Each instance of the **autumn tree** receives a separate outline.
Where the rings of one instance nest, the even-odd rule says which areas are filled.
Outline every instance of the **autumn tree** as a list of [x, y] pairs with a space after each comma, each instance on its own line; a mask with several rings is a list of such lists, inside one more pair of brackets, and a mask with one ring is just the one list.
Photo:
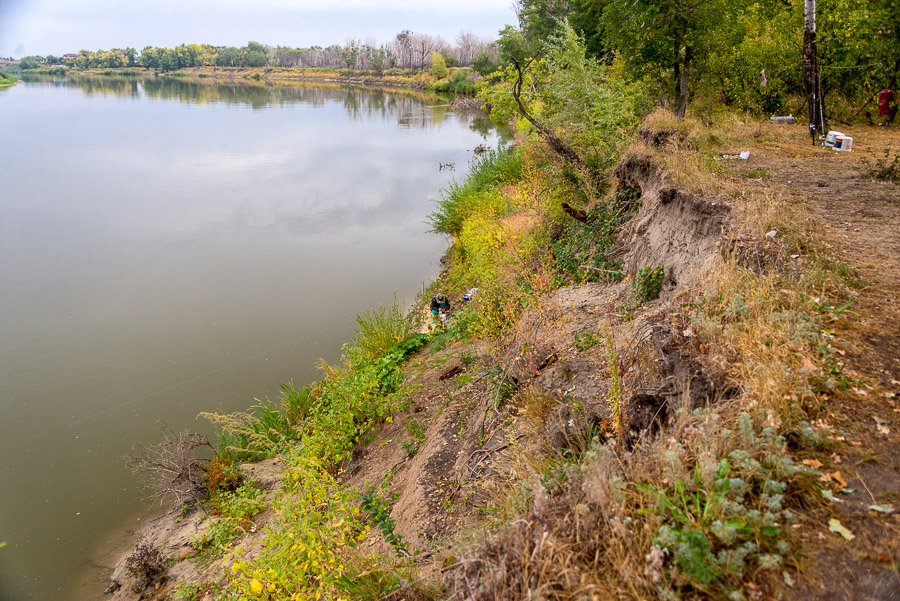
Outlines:
[[431, 65], [430, 72], [436, 79], [445, 79], [449, 74], [445, 59], [439, 52], [433, 52], [431, 56]]

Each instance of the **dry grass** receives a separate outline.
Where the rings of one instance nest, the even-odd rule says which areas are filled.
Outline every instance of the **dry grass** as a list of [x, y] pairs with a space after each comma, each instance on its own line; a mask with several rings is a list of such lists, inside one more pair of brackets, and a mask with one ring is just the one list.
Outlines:
[[[755, 189], [732, 177], [711, 157], [727, 146], [739, 146], [766, 135], [769, 126], [730, 115], [710, 127], [693, 120], [676, 122], [660, 111], [646, 120], [644, 127], [673, 130], [675, 142], [662, 150], [637, 141], [628, 152], [654, 156], [677, 188], [703, 196], [727, 200], [733, 206], [733, 238], [765, 241], [765, 232], [777, 229], [781, 246], [771, 269], [755, 273], [740, 265], [738, 256], [724, 256], [708, 274], [694, 301], [678, 318], [689, 324], [703, 363], [738, 386], [738, 397], [695, 413], [682, 406], [661, 436], [643, 438], [632, 452], [625, 453], [612, 441], [605, 446], [595, 442], [585, 454], [562, 458], [535, 444], [499, 471], [506, 479], [495, 495], [500, 518], [463, 550], [464, 561], [452, 572], [456, 599], [608, 599], [761, 597], [780, 594], [784, 586], [783, 570], [794, 570], [798, 546], [783, 520], [771, 531], [760, 515], [788, 515], [824, 500], [813, 470], [798, 465], [787, 451], [788, 439], [795, 449], [829, 444], [829, 431], [808, 426], [835, 389], [839, 376], [828, 363], [826, 323], [832, 318], [821, 299], [843, 300], [848, 292], [847, 272], [834, 263], [820, 228], [803, 202], [777, 186]], [[758, 545], [738, 565], [726, 562], [706, 573], [691, 561], [691, 535], [706, 541], [693, 549], [700, 558], [707, 543], [713, 553], [740, 554], [742, 536]], [[521, 391], [530, 427], [540, 431], [554, 407], [544, 396]], [[748, 525], [731, 543], [721, 531], [736, 503]], [[535, 329], [561, 327], [554, 315], [534, 317], [518, 326]], [[744, 482], [750, 491], [748, 497], [733, 498], [720, 473]], [[781, 258], [800, 251], [804, 258], [788, 270]], [[645, 356], [635, 366], [652, 366], [653, 360]], [[680, 497], [695, 498], [679, 510]]]
[[[464, 559], [452, 573], [456, 598], [481, 600], [496, 599], [605, 599], [690, 598], [724, 598], [731, 591], [776, 593], [783, 584], [780, 571], [765, 562], [778, 553], [777, 567], [791, 564], [789, 549], [796, 544], [787, 528], [777, 538], [756, 534], [759, 554], [748, 558], [746, 570], [723, 571], [712, 582], [691, 582], [686, 568], [680, 576], [675, 551], [664, 551], [664, 526], [674, 531], [703, 532], [714, 549], [736, 554], [740, 547], [712, 534], [731, 518], [729, 503], [739, 503], [741, 514], [761, 515], [772, 508], [772, 497], [764, 492], [769, 482], [783, 481], [785, 504], [795, 508], [820, 501], [814, 475], [806, 468], [784, 461], [777, 451], [782, 441], [751, 422], [748, 414], [738, 419], [738, 406], [730, 404], [717, 410], [694, 414], [682, 411], [663, 437], [649, 441], [629, 455], [617, 454], [614, 443], [593, 445], [576, 461], [563, 461], [558, 457], [537, 452], [515, 464], [519, 471], [504, 492], [505, 505], [528, 503], [527, 511], [494, 522], [502, 524], [464, 551]], [[740, 500], [721, 489], [721, 466], [728, 457], [734, 465], [728, 475], [746, 483], [751, 494]], [[669, 507], [680, 504], [679, 495], [701, 500], [696, 507], [687, 502], [684, 516]]]
[[740, 383], [747, 406], [776, 410], [785, 419], [794, 420], [807, 418], [819, 408], [822, 378], [820, 346], [823, 342], [821, 327], [798, 291], [786, 287], [779, 276], [753, 277], [732, 263], [718, 267], [690, 318], [698, 334], [710, 350], [706, 360], [718, 365], [735, 381]]

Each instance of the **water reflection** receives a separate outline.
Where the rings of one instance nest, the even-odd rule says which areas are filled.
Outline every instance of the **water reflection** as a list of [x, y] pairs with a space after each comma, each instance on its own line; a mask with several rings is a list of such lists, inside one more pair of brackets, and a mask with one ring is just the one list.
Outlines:
[[85, 76], [71, 75], [67, 77], [24, 75], [22, 79], [32, 85], [73, 88], [79, 89], [87, 96], [113, 96], [123, 98], [173, 100], [183, 103], [203, 105], [216, 103], [246, 106], [256, 109], [297, 104], [318, 107], [339, 101], [353, 120], [379, 118], [392, 120], [404, 127], [422, 129], [439, 125], [452, 115], [481, 135], [499, 135], [501, 144], [508, 144], [512, 138], [511, 130], [499, 128], [485, 115], [473, 111], [454, 115], [449, 105], [453, 98], [419, 90], [352, 86], [335, 83], [262, 82], [255, 80], [218, 80], [214, 78], [198, 78], [190, 79], [171, 77], [142, 78], [110, 76]]
[[457, 162], [460, 177], [475, 145], [499, 140], [484, 121], [452, 114], [436, 96], [426, 103], [414, 94], [320, 86], [199, 85], [175, 80], [137, 80], [104, 78], [31, 81], [0, 95], [1, 164], [5, 167], [0, 204], [0, 485], [0, 539], [10, 544], [0, 552], [0, 601], [101, 599], [103, 587], [74, 589], [100, 533], [117, 528], [142, 507], [139, 491], [120, 458], [135, 445], [155, 443], [160, 420], [175, 430], [206, 427], [194, 420], [197, 412], [242, 410], [292, 377], [300, 385], [318, 376], [313, 367], [319, 356], [333, 361], [352, 332], [353, 315], [394, 296], [411, 297], [436, 272], [445, 241], [425, 233], [424, 218], [452, 174], [438, 171], [438, 162]]

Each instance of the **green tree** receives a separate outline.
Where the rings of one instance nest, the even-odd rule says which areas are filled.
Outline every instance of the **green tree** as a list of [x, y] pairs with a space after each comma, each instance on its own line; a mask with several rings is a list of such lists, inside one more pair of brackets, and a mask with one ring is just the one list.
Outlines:
[[824, 95], [839, 93], [860, 104], [870, 102], [880, 89], [887, 88], [897, 90], [900, 85], [900, 1], [887, 2], [876, 0], [819, 0], [817, 27], [820, 74]]
[[606, 168], [616, 159], [619, 141], [627, 138], [640, 121], [645, 109], [644, 90], [630, 81], [621, 60], [609, 67], [587, 56], [583, 41], [569, 24], [562, 23], [558, 34], [549, 42], [530, 42], [522, 31], [511, 27], [504, 29], [498, 42], [501, 56], [509, 60], [510, 65], [504, 69], [502, 79], [497, 85], [484, 89], [480, 96], [493, 105], [491, 116], [508, 120], [518, 115], [528, 122], [553, 151], [568, 162], [597, 171]]
[[23, 70], [34, 69], [38, 68], [40, 66], [38, 62], [37, 57], [31, 56], [27, 56], [22, 58], [19, 62], [19, 69]]
[[389, 57], [387, 50], [383, 46], [373, 50], [371, 57], [371, 68], [381, 75], [388, 63]]
[[537, 44], [548, 41], [560, 35], [563, 25], [576, 9], [576, 3], [568, 0], [516, 0], [515, 8], [521, 32], [530, 43]]
[[619, 50], [633, 69], [639, 72], [655, 71], [659, 74], [670, 73], [670, 85], [676, 101], [675, 115], [683, 119], [692, 91], [692, 83], [697, 80], [709, 54], [717, 45], [733, 43], [734, 23], [741, 13], [737, 9], [739, 0], [609, 0], [603, 12], [603, 28], [613, 48]]
[[78, 55], [75, 60], [75, 66], [81, 69], [87, 69], [91, 67], [91, 53], [84, 49], [78, 51]]
[[359, 42], [354, 39], [350, 39], [347, 43], [342, 52], [343, 60], [347, 68], [354, 68], [360, 53], [360, 49]]
[[542, 107], [542, 118], [556, 131], [565, 138], [586, 165], [597, 173], [615, 164], [623, 141], [631, 138], [650, 106], [642, 85], [627, 74], [622, 60], [604, 64], [587, 55], [584, 41], [570, 25], [564, 25], [545, 53], [543, 64], [546, 73], [545, 82], [537, 88], [537, 97]]
[[604, 23], [603, 16], [608, 0], [573, 0], [573, 8], [568, 18], [571, 26], [584, 41], [586, 55], [599, 59], [608, 57], [612, 51], [604, 33]]
[[216, 65], [233, 67], [237, 65], [240, 59], [240, 53], [238, 48], [231, 46], [219, 48], [216, 59]]
[[256, 67], [261, 67], [268, 66], [268, 50], [266, 46], [258, 42], [253, 41], [249, 41], [246, 47], [246, 51], [243, 58], [243, 66]]
[[138, 63], [143, 67], [156, 69], [160, 67], [159, 61], [158, 50], [157, 48], [148, 46], [142, 50], [138, 59]]
[[498, 61], [494, 54], [488, 51], [485, 51], [474, 57], [471, 64], [472, 68], [482, 77], [486, 77], [498, 70], [500, 66]]
[[788, 101], [793, 95], [802, 93], [800, 53], [802, 18], [802, 3], [784, 4], [777, 0], [767, 0], [755, 3], [747, 8], [735, 33], [735, 43], [717, 46], [708, 53], [705, 66], [706, 76], [699, 85], [706, 93], [730, 106], [743, 110], [760, 111], [770, 114], [779, 114], [788, 110]]

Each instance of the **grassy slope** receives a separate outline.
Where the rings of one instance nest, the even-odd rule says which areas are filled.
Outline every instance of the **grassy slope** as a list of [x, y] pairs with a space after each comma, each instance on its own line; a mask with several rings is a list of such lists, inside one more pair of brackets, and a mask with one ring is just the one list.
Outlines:
[[[670, 281], [661, 301], [638, 303], [630, 293], [636, 273], [624, 273], [625, 282], [599, 287], [577, 261], [560, 271], [567, 236], [604, 253], [603, 236], [585, 239], [559, 209], [560, 201], [587, 208], [615, 203], [614, 190], [584, 192], [539, 143], [523, 146], [521, 168], [505, 168], [469, 190], [457, 190], [467, 209], [454, 215], [457, 241], [443, 286], [455, 298], [473, 284], [481, 287], [476, 305], [418, 356], [404, 383], [383, 396], [384, 374], [367, 365], [381, 365], [385, 344], [348, 370], [328, 368], [316, 394], [318, 418], [298, 422], [317, 431], [304, 451], [287, 451], [287, 485], [271, 499], [262, 549], [250, 535], [220, 561], [228, 567], [221, 598], [267, 595], [274, 600], [319, 593], [336, 597], [377, 598], [401, 586], [408, 596], [458, 594], [476, 599], [519, 598], [537, 592], [547, 598], [760, 598], [824, 596], [821, 575], [840, 567], [845, 573], [875, 575], [874, 587], [889, 586], [899, 560], [895, 521], [866, 507], [897, 502], [890, 474], [897, 472], [896, 415], [890, 410], [897, 379], [897, 350], [873, 348], [900, 324], [896, 304], [880, 301], [896, 283], [895, 183], [874, 183], [846, 191], [863, 176], [859, 157], [808, 147], [802, 131], [724, 114], [711, 126], [689, 120], [678, 124], [659, 112], [644, 122], [648, 132], [666, 132], [663, 144], [633, 143], [625, 157], [646, 186], [645, 211], [665, 188], [731, 206], [729, 225], [708, 268], [687, 290]], [[628, 438], [640, 394], [660, 383], [659, 359], [646, 336], [664, 326], [672, 333], [680, 353], [721, 385], [707, 409], [678, 409], [678, 396], [662, 414], [664, 433]], [[408, 508], [404, 494], [437, 473], [404, 468], [430, 457], [428, 445], [463, 444], [469, 438], [471, 458], [483, 444], [487, 472], [464, 468], [458, 487], [426, 515]], [[397, 491], [396, 529], [428, 555], [417, 563], [391, 557], [394, 546], [382, 542], [394, 529], [383, 512], [358, 513], [358, 492], [389, 473], [385, 490]], [[519, 373], [519, 388], [501, 405], [466, 372], [441, 385], [435, 376], [450, 366], [439, 349], [448, 344], [460, 364]], [[542, 384], [543, 363], [553, 355], [566, 366], [574, 393], [558, 395]], [[869, 207], [878, 241], [845, 225], [860, 201]], [[562, 448], [546, 436], [563, 406], [569, 417]], [[436, 514], [444, 514], [442, 540], [415, 537]], [[482, 408], [496, 413], [497, 436], [473, 428]], [[900, 146], [896, 133], [860, 128], [858, 140], [879, 137], [878, 144]], [[348, 461], [347, 423], [368, 450]], [[832, 517], [858, 535], [852, 542], [827, 529]], [[834, 584], [846, 596], [867, 592], [852, 578]], [[714, 156], [751, 149], [750, 161], [714, 160]], [[418, 461], [397, 449], [401, 440], [422, 448]], [[593, 304], [591, 320], [571, 325], [571, 316]], [[591, 398], [577, 391], [592, 379], [603, 384]], [[649, 164], [659, 167], [653, 184], [639, 176]], [[864, 257], [853, 253], [852, 239], [871, 244]], [[824, 206], [819, 184], [831, 181], [830, 206]], [[440, 438], [441, 424], [452, 424], [454, 437]], [[566, 281], [576, 284], [561, 296], [555, 288]], [[347, 480], [340, 469], [363, 469]], [[822, 225], [844, 228], [836, 236]], [[494, 341], [472, 346], [478, 336]], [[433, 403], [446, 394], [449, 406]]]

